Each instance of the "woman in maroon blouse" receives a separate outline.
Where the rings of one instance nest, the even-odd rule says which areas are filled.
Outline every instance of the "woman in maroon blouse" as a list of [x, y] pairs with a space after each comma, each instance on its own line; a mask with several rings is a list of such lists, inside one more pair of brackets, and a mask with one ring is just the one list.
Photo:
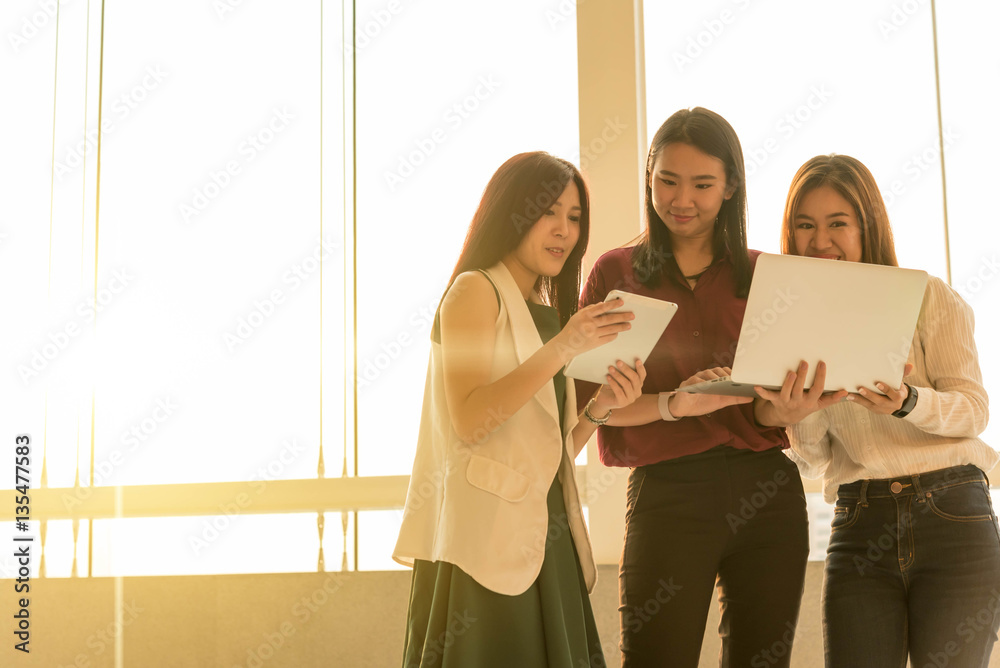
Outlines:
[[[644, 393], [632, 406], [614, 411], [607, 425], [599, 428], [600, 459], [608, 466], [632, 466], [627, 495], [625, 540], [620, 566], [620, 601], [622, 666], [697, 667], [713, 589], [718, 586], [721, 611], [722, 667], [788, 666], [802, 592], [808, 548], [807, 514], [803, 490], [796, 466], [781, 452], [789, 444], [783, 429], [763, 426], [754, 421], [753, 399], [671, 392], [681, 385], [728, 374], [741, 326], [757, 252], [746, 249], [746, 195], [742, 149], [733, 128], [720, 116], [701, 107], [674, 113], [656, 132], [648, 154], [645, 185], [646, 231], [637, 245], [610, 251], [597, 260], [584, 289], [581, 306], [602, 300], [611, 289], [619, 289], [677, 303], [679, 310], [647, 360]], [[578, 397], [587, 399], [597, 387], [578, 381]]]

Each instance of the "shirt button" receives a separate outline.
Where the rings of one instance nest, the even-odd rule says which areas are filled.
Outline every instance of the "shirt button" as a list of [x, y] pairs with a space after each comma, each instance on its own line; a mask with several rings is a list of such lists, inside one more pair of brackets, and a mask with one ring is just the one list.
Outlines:
[[698, 337], [700, 335], [699, 331], [694, 331], [693, 334], [693, 336]]

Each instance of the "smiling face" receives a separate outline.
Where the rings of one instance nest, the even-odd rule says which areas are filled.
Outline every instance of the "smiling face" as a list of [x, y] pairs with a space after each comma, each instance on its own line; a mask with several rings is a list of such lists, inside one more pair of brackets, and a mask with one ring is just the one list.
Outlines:
[[792, 221], [794, 227], [793, 238], [797, 255], [854, 262], [860, 262], [863, 254], [861, 225], [853, 206], [835, 190], [828, 186], [820, 186], [810, 191], [803, 196]]
[[516, 248], [505, 260], [512, 272], [526, 275], [545, 276], [553, 277], [559, 274], [580, 236], [581, 208], [579, 190], [575, 182], [571, 179], [557, 200], [543, 212], [541, 218], [529, 229]]
[[653, 208], [669, 230], [671, 236], [689, 239], [712, 238], [715, 221], [723, 202], [733, 196], [734, 188], [728, 186], [723, 162], [693, 146], [683, 143], [671, 143], [663, 147], [656, 157], [649, 177]]

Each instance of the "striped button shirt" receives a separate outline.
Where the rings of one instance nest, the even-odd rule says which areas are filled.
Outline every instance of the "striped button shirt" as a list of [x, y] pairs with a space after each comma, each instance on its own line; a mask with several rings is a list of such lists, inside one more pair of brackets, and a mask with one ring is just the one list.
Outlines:
[[987, 472], [998, 462], [1000, 455], [979, 438], [988, 423], [988, 397], [983, 384], [974, 337], [973, 309], [943, 280], [930, 276], [908, 359], [915, 369], [903, 379], [917, 390], [918, 400], [912, 411], [904, 418], [878, 414], [854, 403], [845, 401], [812, 414], [801, 422], [787, 428], [791, 448], [788, 452], [806, 478], [823, 478], [825, 500], [835, 502], [839, 485], [863, 479], [883, 479], [915, 474], [970, 463]]

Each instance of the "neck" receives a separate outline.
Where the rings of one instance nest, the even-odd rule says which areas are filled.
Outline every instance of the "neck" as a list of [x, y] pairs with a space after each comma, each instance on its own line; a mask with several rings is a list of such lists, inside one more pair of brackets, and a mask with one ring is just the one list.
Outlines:
[[536, 283], [538, 278], [538, 274], [530, 271], [518, 262], [515, 258], [509, 256], [501, 260], [514, 279], [522, 296], [525, 300], [529, 299]]
[[694, 260], [713, 257], [713, 240], [711, 235], [693, 238], [680, 237], [671, 235], [671, 248], [678, 260], [679, 264], [683, 264], [685, 260]]

